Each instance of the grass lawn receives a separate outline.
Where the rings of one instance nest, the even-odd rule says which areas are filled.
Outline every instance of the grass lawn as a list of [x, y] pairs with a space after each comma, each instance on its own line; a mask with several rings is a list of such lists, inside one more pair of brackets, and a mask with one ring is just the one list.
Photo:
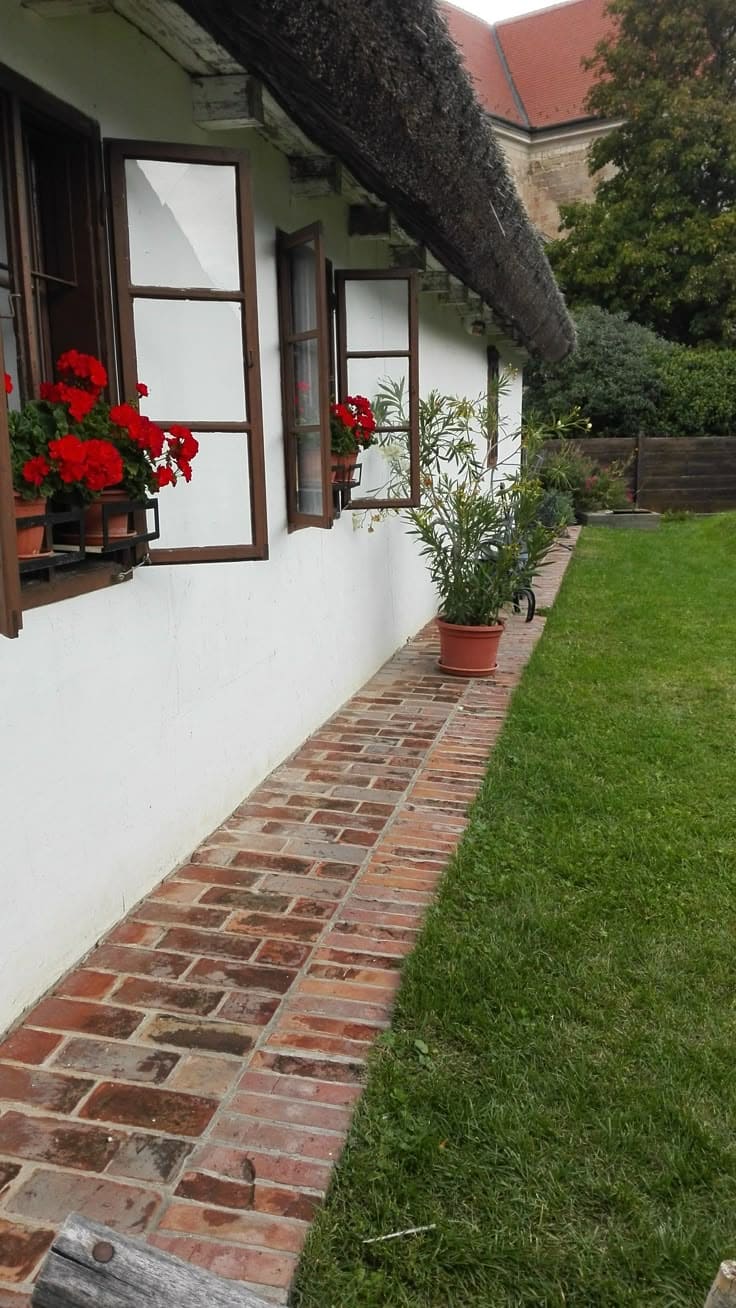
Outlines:
[[[392, 1031], [378, 1046], [345, 1156], [305, 1251], [293, 1302], [301, 1308], [456, 1308], [539, 1305], [585, 1308], [701, 1308], [720, 1260], [736, 1252], [736, 514], [664, 525], [657, 534], [587, 529], [513, 707], [467, 831], [404, 976]], [[364, 1239], [430, 1223], [436, 1230], [372, 1245]]]

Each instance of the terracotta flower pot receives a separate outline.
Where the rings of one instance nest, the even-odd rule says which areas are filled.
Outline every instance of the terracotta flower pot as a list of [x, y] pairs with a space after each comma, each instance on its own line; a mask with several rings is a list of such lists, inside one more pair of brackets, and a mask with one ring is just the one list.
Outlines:
[[92, 503], [85, 510], [84, 518], [85, 528], [85, 545], [93, 547], [99, 547], [105, 544], [103, 508], [108, 505], [107, 524], [107, 542], [118, 542], [133, 534], [130, 524], [130, 513], [127, 509], [116, 513], [112, 507], [117, 502], [128, 502], [130, 498], [124, 491], [108, 490], [102, 492], [99, 500]]
[[46, 499], [39, 499], [31, 501], [24, 500], [16, 494], [14, 498], [15, 508], [17, 551], [19, 559], [28, 559], [38, 556], [42, 550], [45, 532], [45, 523], [23, 526], [24, 519], [34, 517], [46, 512]]
[[331, 458], [332, 470], [331, 479], [333, 483], [346, 483], [353, 480], [358, 461], [358, 453], [357, 452], [349, 454], [332, 454]]
[[503, 623], [487, 626], [468, 626], [448, 623], [438, 617], [437, 622], [440, 638], [440, 654], [439, 665], [442, 671], [456, 676], [475, 677], [489, 676], [497, 667], [497, 654], [504, 627]]

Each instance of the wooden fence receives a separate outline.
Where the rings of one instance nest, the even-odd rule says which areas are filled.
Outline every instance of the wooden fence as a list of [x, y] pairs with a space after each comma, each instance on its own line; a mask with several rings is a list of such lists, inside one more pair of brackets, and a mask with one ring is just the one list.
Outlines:
[[[639, 506], [656, 510], [685, 509], [696, 512], [712, 512], [736, 508], [736, 437], [671, 438], [646, 436], [638, 438], [590, 438], [575, 442], [587, 455], [605, 465], [615, 461], [627, 461], [627, 478], [629, 486]], [[551, 451], [559, 447], [560, 441], [547, 441], [544, 448]]]

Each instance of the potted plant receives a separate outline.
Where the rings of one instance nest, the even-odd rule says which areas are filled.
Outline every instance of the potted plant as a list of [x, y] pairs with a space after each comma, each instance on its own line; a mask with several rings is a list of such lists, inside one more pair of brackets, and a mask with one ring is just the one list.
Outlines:
[[[167, 485], [175, 485], [180, 477], [191, 481], [191, 462], [198, 452], [198, 443], [188, 429], [177, 425], [165, 431], [139, 412], [139, 400], [148, 393], [144, 383], [138, 383], [136, 400], [111, 407], [103, 395], [108, 376], [100, 360], [72, 349], [61, 356], [57, 363], [58, 381], [41, 383], [39, 399], [27, 402], [19, 411], [8, 414], [15, 495], [27, 504], [34, 502], [33, 516], [43, 513], [49, 498], [55, 507], [85, 506], [85, 543], [97, 547], [131, 535], [131, 507]], [[61, 533], [69, 545], [80, 542], [72, 524]], [[27, 555], [29, 545], [19, 541], [19, 558]], [[109, 507], [117, 502], [122, 507], [116, 515]], [[6, 392], [13, 383], [6, 376]], [[40, 525], [41, 541], [45, 526]]]
[[346, 484], [353, 482], [360, 452], [369, 449], [375, 442], [376, 420], [369, 401], [363, 396], [349, 396], [342, 402], [332, 404], [330, 408], [330, 422], [333, 483]]
[[498, 647], [504, 630], [504, 615], [519, 592], [528, 588], [557, 536], [557, 525], [549, 526], [539, 520], [539, 507], [544, 493], [539, 480], [523, 468], [494, 486], [494, 468], [489, 468], [482, 441], [475, 447], [467, 438], [470, 423], [480, 415], [470, 401], [444, 400], [445, 405], [455, 406], [459, 437], [455, 442], [455, 466], [435, 463], [424, 469], [421, 507], [406, 511], [411, 530], [418, 538], [441, 603], [437, 622], [440, 638], [440, 666], [444, 672], [461, 676], [489, 676], [496, 668]]

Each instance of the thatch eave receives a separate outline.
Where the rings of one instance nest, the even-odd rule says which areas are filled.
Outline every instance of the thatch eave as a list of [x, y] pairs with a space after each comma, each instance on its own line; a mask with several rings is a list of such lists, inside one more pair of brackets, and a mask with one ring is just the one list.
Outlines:
[[360, 182], [389, 204], [404, 228], [428, 246], [445, 267], [488, 302], [501, 326], [531, 352], [551, 361], [564, 357], [574, 346], [574, 328], [537, 235], [527, 217], [498, 146], [434, 0], [178, 0], [186, 11], [245, 67], [259, 77], [288, 114], [323, 149], [338, 155]]

